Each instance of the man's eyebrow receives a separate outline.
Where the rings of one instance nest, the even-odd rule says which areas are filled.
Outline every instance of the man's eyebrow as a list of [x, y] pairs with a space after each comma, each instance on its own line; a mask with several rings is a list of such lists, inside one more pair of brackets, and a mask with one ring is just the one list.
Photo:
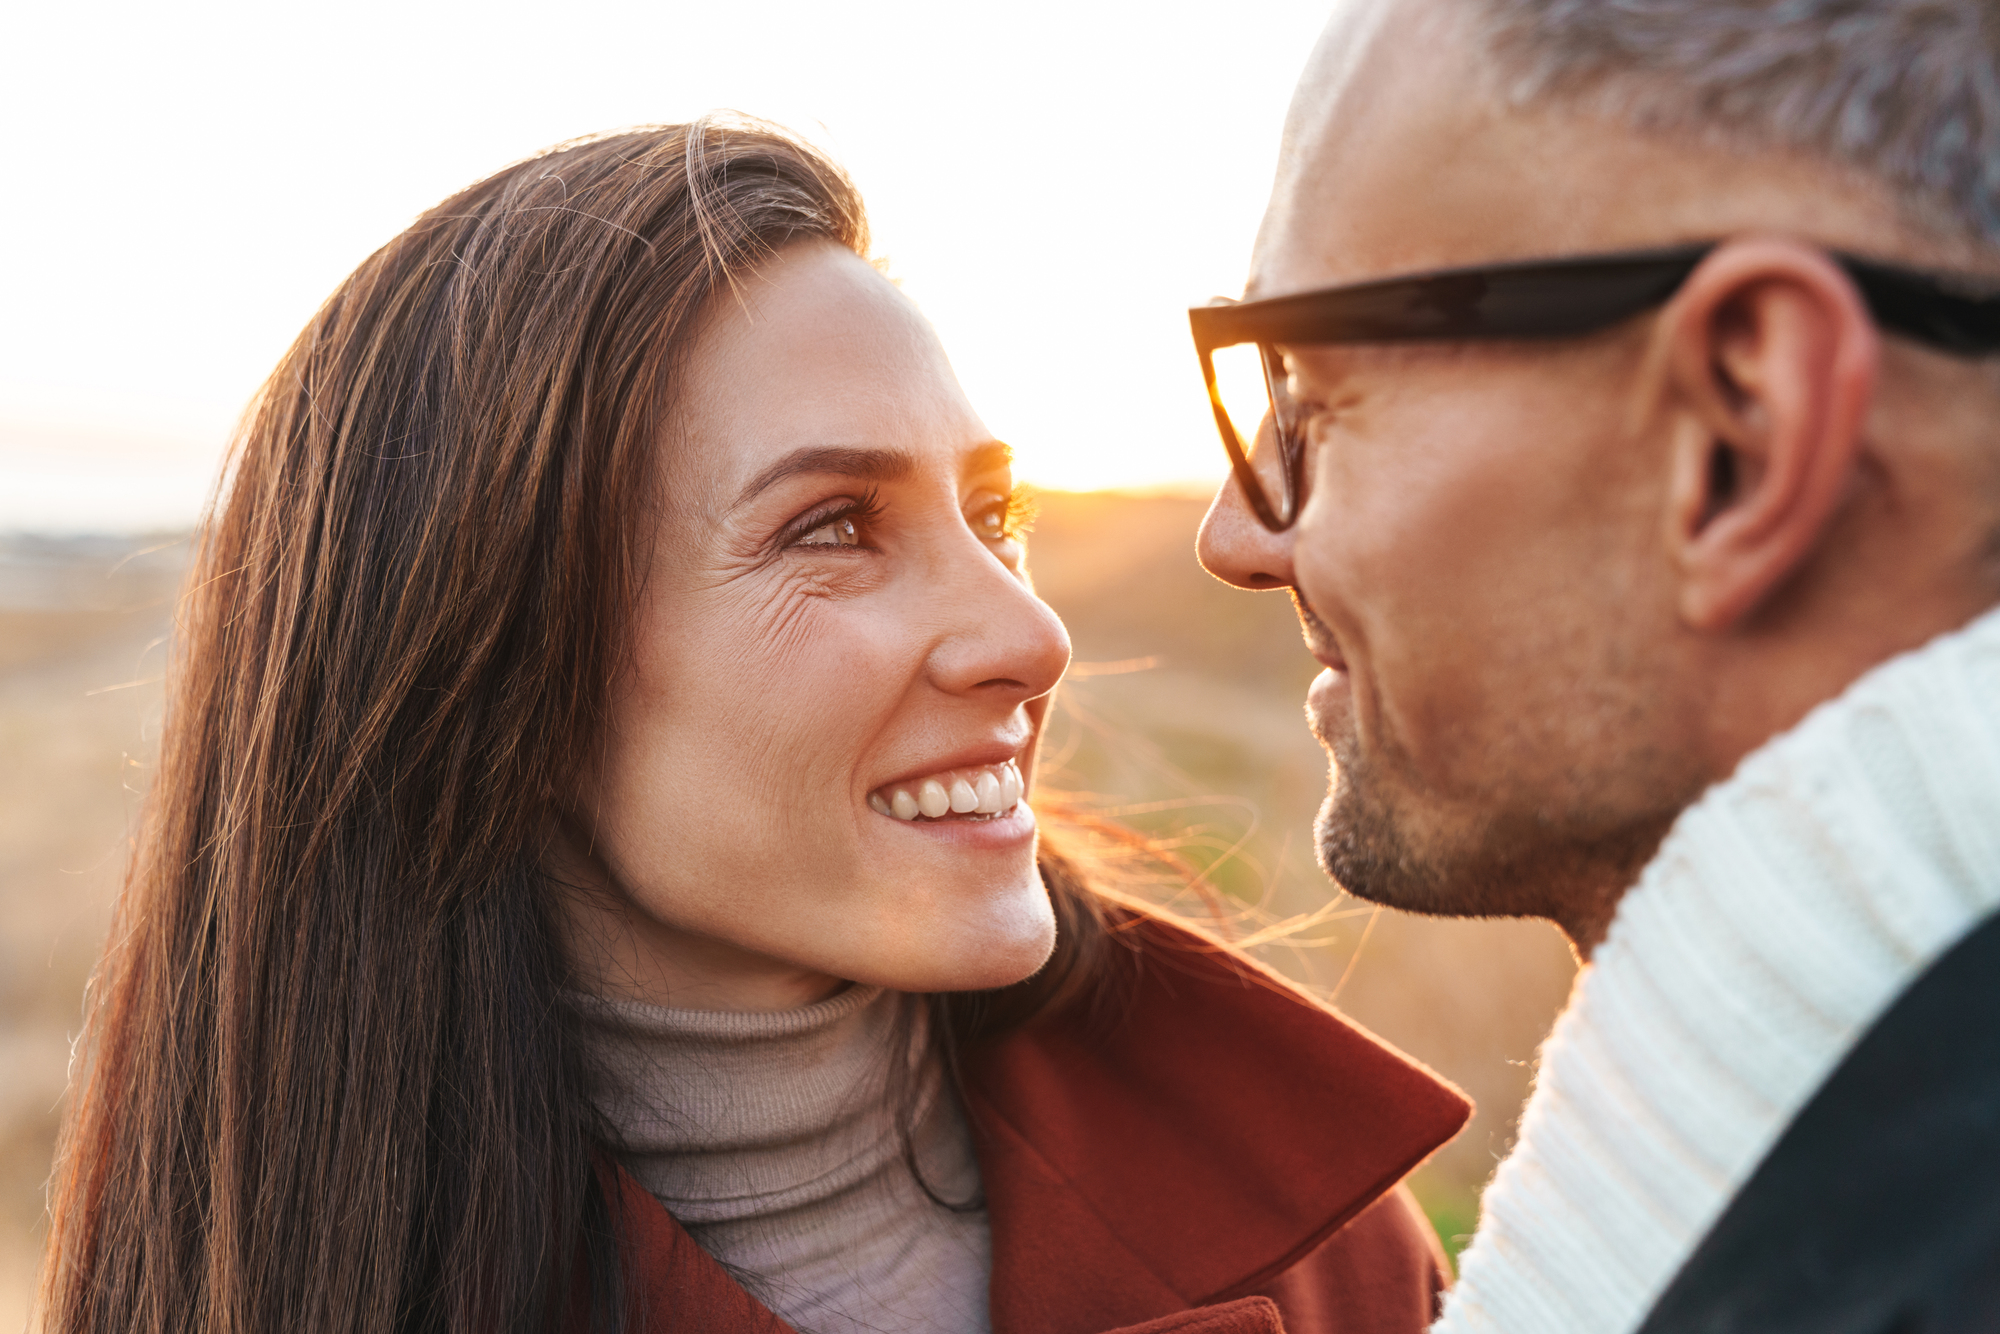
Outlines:
[[904, 480], [916, 471], [916, 461], [909, 453], [894, 449], [877, 449], [842, 446], [823, 446], [800, 449], [773, 463], [752, 479], [738, 496], [736, 507], [745, 504], [770, 487], [793, 476], [813, 473], [842, 475], [865, 480], [891, 482]]

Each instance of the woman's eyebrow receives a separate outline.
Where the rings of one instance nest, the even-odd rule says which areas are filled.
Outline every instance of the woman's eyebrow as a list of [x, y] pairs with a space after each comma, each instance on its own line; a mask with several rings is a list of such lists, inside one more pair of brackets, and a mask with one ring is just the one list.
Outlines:
[[1013, 461], [1012, 447], [998, 440], [990, 440], [972, 447], [965, 452], [961, 463], [963, 475], [970, 476], [1010, 468]]
[[916, 462], [913, 456], [902, 450], [836, 446], [803, 448], [781, 458], [756, 475], [745, 487], [734, 504], [739, 507], [770, 487], [790, 477], [810, 473], [835, 474], [873, 481], [890, 482], [905, 480], [916, 471]]

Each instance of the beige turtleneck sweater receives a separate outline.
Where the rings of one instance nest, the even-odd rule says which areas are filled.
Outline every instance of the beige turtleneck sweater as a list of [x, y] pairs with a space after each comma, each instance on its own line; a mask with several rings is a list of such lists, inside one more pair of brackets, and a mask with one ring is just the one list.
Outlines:
[[[616, 1135], [620, 1162], [708, 1252], [733, 1270], [751, 1292], [795, 1328], [813, 1334], [987, 1334], [990, 1249], [986, 1214], [943, 1208], [928, 1198], [905, 1164], [894, 1115], [894, 1062], [915, 1058], [917, 1156], [926, 1180], [943, 1199], [956, 1202], [976, 1198], [980, 1178], [962, 1113], [924, 1039], [915, 998], [872, 987], [852, 986], [826, 1001], [801, 1009], [774, 1013], [698, 1012], [572, 994], [596, 1068], [595, 1101]], [[918, 1030], [908, 1045], [897, 1040], [904, 1006]]]

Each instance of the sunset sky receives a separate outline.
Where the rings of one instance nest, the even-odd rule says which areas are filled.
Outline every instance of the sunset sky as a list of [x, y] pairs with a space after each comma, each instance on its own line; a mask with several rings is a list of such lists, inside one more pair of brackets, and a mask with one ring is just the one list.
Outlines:
[[1034, 483], [1072, 488], [1184, 485], [1213, 481], [1222, 469], [1185, 329], [1187, 304], [1240, 290], [1289, 91], [1333, 0], [1257, 0], [1226, 5], [1054, 3], [644, 4], [400, 4], [28, 6], [12, 16], [0, 105], [12, 133], [0, 221], [0, 529], [82, 530], [190, 523], [237, 412], [314, 308], [347, 271], [431, 203], [514, 158], [576, 134], [730, 107], [787, 123], [828, 148], [854, 175], [870, 205], [879, 255], [938, 327], [974, 402]]

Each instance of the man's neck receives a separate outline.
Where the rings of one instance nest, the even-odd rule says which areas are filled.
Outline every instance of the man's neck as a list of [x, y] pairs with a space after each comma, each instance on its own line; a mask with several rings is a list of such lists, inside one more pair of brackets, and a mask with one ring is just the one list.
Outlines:
[[1526, 1329], [1552, 1332], [1631, 1329], [1792, 1117], [1874, 1021], [1930, 962], [2000, 909], [1994, 812], [2000, 809], [2000, 612], [1885, 665], [1754, 753], [1685, 812], [1633, 888], [1620, 897], [1612, 924], [1546, 1045], [1518, 1144], [1482, 1200], [1481, 1232], [1466, 1256], [1441, 1330]]
[[[1742, 762], [1799, 725], [1816, 707], [1837, 698], [1874, 668], [1965, 626], [1997, 606], [1991, 586], [1960, 579], [1925, 599], [1907, 601], [1895, 616], [1842, 614], [1838, 621], [1811, 628], [1799, 623], [1812, 609], [1793, 606], [1790, 625], [1782, 607], [1690, 669], [1701, 682], [1699, 704], [1689, 710], [1690, 726], [1700, 729], [1706, 779], [1681, 809], [1736, 773]], [[1606, 935], [1628, 890], [1634, 885], [1680, 814], [1678, 810], [1633, 827], [1602, 847], [1578, 850], [1572, 874], [1551, 877], [1548, 894], [1557, 905], [1546, 915], [1564, 932], [1579, 960], [1588, 961]]]

